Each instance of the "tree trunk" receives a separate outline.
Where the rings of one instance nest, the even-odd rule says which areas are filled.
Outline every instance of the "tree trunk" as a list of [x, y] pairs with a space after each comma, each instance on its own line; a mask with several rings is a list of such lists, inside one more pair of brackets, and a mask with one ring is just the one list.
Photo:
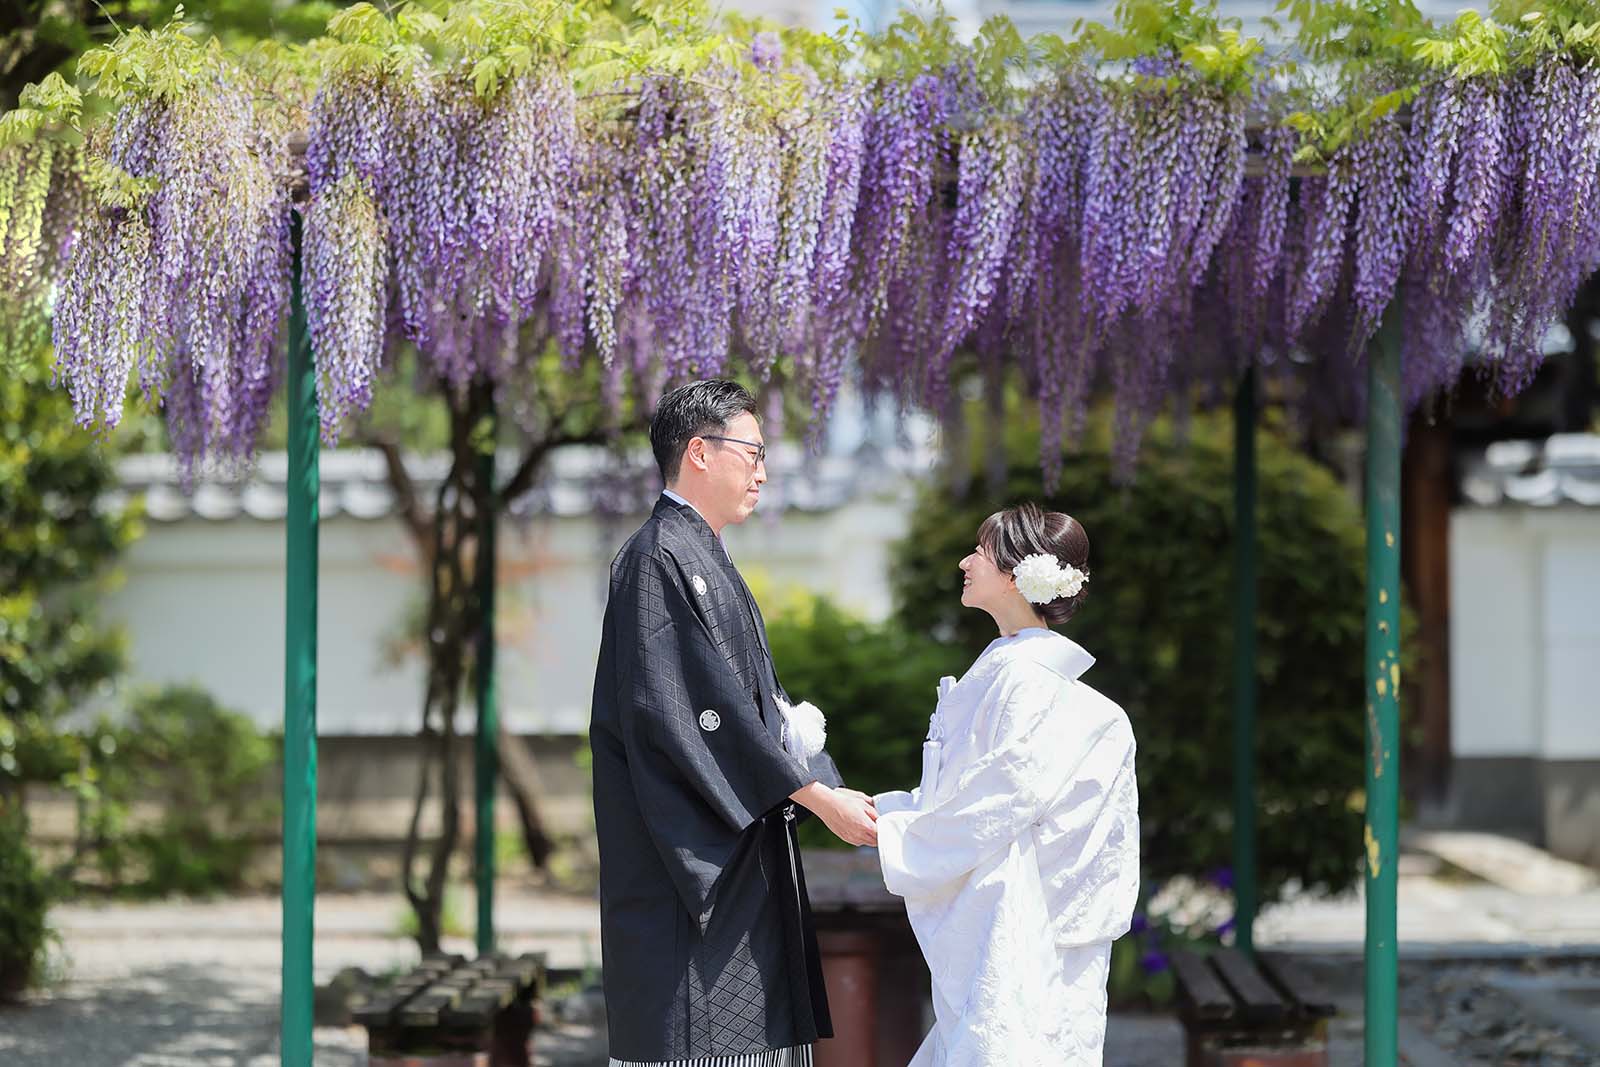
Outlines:
[[[427, 658], [427, 680], [420, 735], [424, 743], [423, 765], [403, 856], [402, 887], [418, 921], [418, 942], [424, 952], [437, 952], [444, 932], [443, 897], [449, 865], [460, 838], [461, 803], [455, 718], [471, 670], [480, 632], [476, 574], [481, 516], [486, 508], [503, 509], [534, 485], [551, 453], [568, 446], [601, 444], [620, 435], [643, 432], [649, 415], [643, 406], [632, 417], [619, 421], [603, 408], [587, 420], [570, 418], [571, 401], [543, 395], [537, 405], [548, 417], [543, 430], [524, 439], [519, 466], [502, 487], [484, 483], [477, 449], [493, 441], [492, 428], [483, 425], [493, 409], [491, 385], [478, 381], [464, 395], [445, 386], [439, 389], [450, 411], [452, 466], [437, 494], [432, 514], [428, 514], [406, 469], [398, 442], [387, 439], [374, 442], [386, 457], [389, 484], [396, 494], [402, 519], [430, 576], [426, 631], [422, 636]], [[554, 846], [541, 818], [538, 768], [519, 739], [500, 729], [500, 774], [515, 805], [530, 861], [536, 869], [546, 868]], [[422, 820], [431, 798], [435, 770], [442, 804], [441, 834], [429, 849], [426, 877], [418, 878]]]
[[[430, 594], [424, 643], [428, 658], [428, 683], [421, 730], [425, 751], [416, 804], [408, 831], [402, 868], [403, 889], [418, 921], [417, 940], [424, 954], [439, 952], [444, 928], [444, 899], [450, 863], [459, 842], [461, 814], [459, 770], [456, 755], [456, 716], [478, 631], [473, 574], [477, 559], [478, 524], [476, 511], [488, 494], [478, 485], [479, 471], [472, 433], [488, 409], [488, 386], [475, 386], [462, 398], [450, 397], [452, 466], [437, 495], [431, 523], [432, 547], [425, 561], [430, 571]], [[419, 885], [416, 869], [421, 823], [429, 792], [428, 779], [432, 766], [438, 766], [441, 810], [441, 831], [428, 850], [427, 872]]]
[[546, 832], [538, 806], [540, 787], [537, 767], [532, 755], [520, 739], [502, 726], [499, 731], [499, 753], [502, 778], [517, 808], [523, 836], [532, 866], [540, 871], [545, 868], [553, 851], [553, 843]]

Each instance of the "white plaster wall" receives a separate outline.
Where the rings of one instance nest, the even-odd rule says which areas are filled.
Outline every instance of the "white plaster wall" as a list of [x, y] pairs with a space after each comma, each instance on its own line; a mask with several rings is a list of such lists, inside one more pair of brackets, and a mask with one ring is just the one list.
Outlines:
[[1537, 750], [1542, 689], [1538, 649], [1540, 576], [1536, 554], [1530, 548], [1521, 510], [1456, 509], [1451, 516], [1450, 572], [1451, 592], [1450, 624], [1451, 738], [1453, 754], [1464, 757], [1531, 756]]
[[1544, 625], [1543, 664], [1545, 680], [1544, 717], [1540, 754], [1548, 760], [1600, 759], [1600, 514], [1593, 510], [1572, 508], [1541, 515], [1536, 522], [1541, 534], [1544, 587]]
[[[125, 583], [108, 598], [106, 617], [126, 623], [130, 638], [130, 682], [196, 682], [267, 727], [281, 725], [284, 630], [283, 532], [280, 524], [247, 519], [152, 523], [124, 560]], [[604, 525], [590, 518], [507, 522], [500, 537], [499, 660], [502, 717], [514, 730], [582, 734], [587, 724], [609, 561], [640, 518]], [[420, 603], [423, 582], [408, 541], [397, 521], [325, 520], [320, 531], [318, 725], [323, 734], [413, 733], [421, 715], [422, 669], [415, 647], [395, 661], [384, 652]], [[864, 498], [834, 511], [760, 516], [727, 533], [730, 552], [760, 591], [796, 584], [828, 595], [860, 614], [881, 619], [890, 608], [887, 580], [888, 546], [905, 532], [904, 507], [887, 498]]]
[[1452, 749], [1464, 757], [1525, 756], [1559, 760], [1600, 758], [1600, 510], [1574, 507], [1455, 509], [1451, 522], [1451, 671]]

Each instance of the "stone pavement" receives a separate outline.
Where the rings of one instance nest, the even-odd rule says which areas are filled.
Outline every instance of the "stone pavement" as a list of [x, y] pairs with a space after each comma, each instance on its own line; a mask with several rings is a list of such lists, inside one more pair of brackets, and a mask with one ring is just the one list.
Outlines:
[[[57, 981], [24, 1008], [0, 1011], [0, 1066], [20, 1067], [276, 1067], [280, 926], [276, 897], [205, 902], [62, 906], [51, 914], [61, 938]], [[1562, 957], [1600, 959], [1600, 888], [1586, 888], [1566, 871], [1546, 885], [1529, 884], [1520, 864], [1515, 888], [1462, 875], [1465, 864], [1420, 853], [1404, 858], [1400, 888], [1404, 1060], [1413, 1067], [1598, 1064], [1600, 1050], [1537, 1008], [1566, 1004], [1547, 981], [1528, 992], [1528, 975], [1558, 978], [1582, 998], [1587, 971], [1560, 972]], [[1364, 911], [1359, 892], [1337, 899], [1295, 899], [1267, 910], [1259, 919], [1258, 943], [1307, 953], [1346, 1011], [1332, 1028], [1333, 1067], [1358, 1067], [1361, 1061], [1361, 950]], [[396, 895], [327, 893], [317, 899], [316, 973], [320, 982], [347, 965], [378, 973], [414, 962], [415, 946], [399, 933], [405, 905]], [[598, 916], [593, 901], [505, 886], [497, 901], [497, 919], [505, 949], [546, 951], [557, 969], [576, 973], [599, 965]], [[1108, 1026], [1106, 1063], [1115, 1067], [1171, 1067], [1182, 1062], [1180, 1029], [1169, 1017], [1117, 1015]], [[535, 1042], [544, 1067], [595, 1067], [604, 1063], [603, 1028], [579, 1000], [558, 1007]], [[363, 1033], [360, 1029], [318, 1028], [316, 1067], [366, 1067]], [[470, 953], [470, 941], [455, 937], [446, 947]], [[1576, 1058], [1563, 1058], [1562, 1049], [1576, 1040]], [[1550, 961], [1530, 972], [1529, 957]]]

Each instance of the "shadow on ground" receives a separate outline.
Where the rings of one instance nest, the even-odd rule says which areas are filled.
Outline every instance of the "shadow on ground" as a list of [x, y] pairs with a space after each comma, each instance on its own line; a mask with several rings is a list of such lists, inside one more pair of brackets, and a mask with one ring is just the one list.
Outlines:
[[[0, 1062], [16, 1067], [278, 1067], [278, 1011], [276, 989], [215, 967], [179, 963], [146, 968], [115, 979], [67, 982], [31, 998], [26, 1004], [0, 1011]], [[318, 1029], [314, 1059], [318, 1067], [365, 1067], [367, 1058], [362, 1030]]]

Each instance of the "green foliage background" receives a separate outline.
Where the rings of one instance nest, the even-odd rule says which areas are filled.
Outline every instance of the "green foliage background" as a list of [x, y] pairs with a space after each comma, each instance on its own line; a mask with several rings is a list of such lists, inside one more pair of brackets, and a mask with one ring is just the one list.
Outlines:
[[10, 1000], [36, 979], [44, 964], [49, 938], [46, 916], [51, 897], [50, 879], [39, 867], [27, 841], [27, 820], [20, 804], [0, 797], [0, 1001]]
[[[871, 792], [914, 784], [920, 772], [920, 750], [938, 676], [961, 673], [996, 634], [988, 615], [961, 606], [958, 560], [971, 550], [981, 520], [1005, 504], [1031, 499], [1077, 516], [1090, 533], [1092, 577], [1084, 609], [1063, 631], [1098, 657], [1086, 680], [1126, 708], [1138, 736], [1145, 878], [1153, 883], [1178, 874], [1203, 876], [1232, 864], [1232, 421], [1224, 414], [1196, 416], [1180, 436], [1168, 422], [1153, 427], [1133, 485], [1114, 487], [1108, 418], [1095, 416], [1056, 493], [1044, 495], [1039, 472], [1037, 429], [1013, 412], [1005, 441], [981, 427], [972, 443], [972, 474], [966, 490], [951, 490], [948, 477], [924, 491], [894, 556], [895, 614], [884, 623], [864, 623], [825, 600], [793, 599], [771, 614], [771, 641], [784, 684], [799, 699], [812, 699], [829, 717], [829, 747], [848, 783]], [[1258, 791], [1259, 883], [1265, 900], [1292, 884], [1338, 891], [1359, 876], [1363, 772], [1364, 535], [1359, 507], [1330, 471], [1297, 452], [1279, 428], [1267, 427], [1259, 444]], [[1003, 446], [1003, 485], [993, 491], [983, 471]], [[808, 844], [828, 845], [828, 834], [813, 826]]]
[[[1090, 535], [1092, 577], [1085, 606], [1064, 631], [1098, 657], [1086, 681], [1126, 708], [1138, 738], [1144, 861], [1147, 879], [1210, 871], [1231, 864], [1232, 584], [1233, 507], [1232, 424], [1227, 414], [1196, 415], [1181, 437], [1168, 422], [1153, 427], [1132, 486], [1113, 487], [1109, 419], [1093, 418], [1080, 453], [1068, 459], [1058, 491], [1043, 493], [1035, 433], [1021, 416], [1006, 419], [1011, 431], [1002, 443], [992, 426], [974, 442], [975, 467], [1002, 446], [1006, 460], [1004, 488], [990, 492], [981, 473], [962, 494], [941, 487], [926, 491], [893, 564], [898, 622], [912, 632], [952, 641], [974, 656], [995, 636], [988, 616], [960, 607], [960, 575], [953, 564], [972, 548], [980, 521], [1001, 506], [1031, 499], [1078, 517]], [[1257, 768], [1259, 877], [1264, 900], [1291, 882], [1337, 890], [1353, 883], [1359, 871], [1363, 770], [1364, 533], [1359, 507], [1329, 471], [1297, 452], [1279, 431], [1268, 427], [1259, 440], [1259, 560]]]
[[9, 11], [0, 18], [0, 111], [15, 106], [22, 87], [56, 71], [71, 77], [77, 56], [90, 49], [110, 42], [119, 31], [168, 24], [181, 6], [189, 19], [232, 44], [261, 39], [308, 39], [322, 33], [330, 16], [344, 4], [318, 0], [140, 0], [7, 0]]
[[110, 564], [139, 531], [137, 514], [103, 507], [102, 497], [116, 487], [115, 474], [96, 438], [76, 427], [66, 391], [50, 387], [44, 352], [0, 376], [0, 794], [16, 791], [23, 781], [60, 781], [78, 767], [76, 741], [59, 731], [59, 719], [115, 676], [122, 666], [124, 643], [121, 633], [96, 621], [96, 601]]
[[[277, 832], [281, 808], [274, 772], [281, 762], [281, 738], [261, 733], [248, 717], [220, 705], [208, 692], [189, 685], [146, 690], [135, 697], [124, 717], [102, 720], [87, 741], [92, 757], [85, 827], [90, 875], [103, 888], [134, 896], [159, 896], [176, 892], [195, 896], [243, 886], [253, 854]], [[158, 804], [160, 813], [154, 820], [134, 817], [138, 804]]]
[[[960, 674], [971, 661], [965, 650], [941, 643], [890, 622], [877, 624], [861, 621], [825, 598], [799, 598], [786, 605], [768, 623], [770, 645], [784, 685], [794, 699], [815, 703], [828, 719], [828, 752], [833, 756], [847, 785], [869, 793], [913, 787], [921, 774], [921, 745], [935, 701], [936, 683], [941, 674]], [[809, 847], [846, 847], [814, 819], [799, 824], [803, 844]]]

